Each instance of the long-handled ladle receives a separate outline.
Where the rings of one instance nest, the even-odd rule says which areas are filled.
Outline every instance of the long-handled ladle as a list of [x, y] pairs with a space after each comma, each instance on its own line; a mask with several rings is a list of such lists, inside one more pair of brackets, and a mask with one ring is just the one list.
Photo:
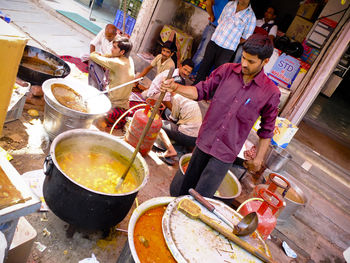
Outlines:
[[121, 88], [136, 82], [143, 80], [143, 77], [141, 77], [136, 79], [135, 79], [125, 83], [121, 84], [110, 89], [109, 90], [101, 91], [98, 93], [88, 97], [83, 98], [83, 99], [86, 103], [87, 101], [88, 100], [95, 97], [103, 94], [106, 93], [113, 91], [114, 91]]
[[[155, 117], [155, 116], [158, 112], [159, 107], [163, 100], [166, 92], [161, 92], [153, 108], [150, 118], [149, 118], [147, 123], [143, 130], [143, 131], [140, 137], [137, 145], [135, 149], [128, 165], [125, 171], [121, 177], [119, 179], [116, 185], [116, 189], [117, 189], [121, 186], [125, 179], [134, 161], [142, 143]], [[171, 68], [166, 79], [170, 79], [172, 76], [175, 68]]]

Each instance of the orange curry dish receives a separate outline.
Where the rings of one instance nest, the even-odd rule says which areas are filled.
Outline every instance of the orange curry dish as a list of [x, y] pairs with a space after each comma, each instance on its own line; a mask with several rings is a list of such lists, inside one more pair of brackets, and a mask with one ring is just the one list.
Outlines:
[[134, 243], [137, 255], [141, 263], [169, 263], [176, 262], [169, 250], [164, 239], [162, 229], [162, 218], [167, 205], [155, 207], [150, 209], [140, 216], [135, 226], [134, 233]]

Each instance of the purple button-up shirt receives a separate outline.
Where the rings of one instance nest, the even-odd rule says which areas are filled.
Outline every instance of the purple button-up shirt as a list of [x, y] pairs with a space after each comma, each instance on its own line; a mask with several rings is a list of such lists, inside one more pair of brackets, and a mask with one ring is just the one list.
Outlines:
[[259, 138], [272, 138], [275, 125], [275, 120], [278, 113], [278, 105], [280, 101], [280, 92], [276, 85], [266, 76], [262, 69], [248, 85], [244, 83], [240, 64], [227, 63], [221, 66], [212, 73], [206, 81], [199, 82], [196, 86], [198, 94], [197, 100], [212, 100], [209, 108], [204, 118], [196, 143], [199, 148], [203, 151], [226, 163], [232, 163], [240, 151], [252, 127], [259, 116], [261, 116], [261, 127], [258, 131]]

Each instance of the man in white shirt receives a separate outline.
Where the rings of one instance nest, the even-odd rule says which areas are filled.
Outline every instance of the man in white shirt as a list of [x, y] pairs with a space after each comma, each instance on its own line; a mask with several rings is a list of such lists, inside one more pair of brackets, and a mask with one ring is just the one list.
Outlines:
[[[107, 24], [105, 28], [99, 32], [96, 36], [90, 43], [90, 54], [94, 52], [103, 55], [111, 54], [111, 52], [113, 45], [113, 41], [117, 34], [117, 28], [112, 24]], [[104, 90], [105, 84], [105, 71], [102, 67], [95, 63], [90, 60], [89, 63], [89, 74], [88, 81], [89, 85], [93, 86], [100, 90]]]
[[[264, 14], [264, 18], [256, 20], [256, 27], [254, 31], [254, 34], [259, 34], [268, 35], [271, 40], [273, 41], [276, 36], [277, 32], [277, 25], [276, 25], [274, 20], [276, 17], [275, 13], [275, 9], [272, 7], [268, 7], [265, 13]], [[238, 47], [234, 58], [233, 63], [240, 63], [241, 61], [242, 49], [242, 45], [238, 45], [240, 46]]]
[[178, 155], [171, 141], [172, 140], [178, 145], [184, 146], [187, 151], [191, 151], [194, 147], [203, 118], [208, 108], [209, 103], [204, 101], [199, 102], [188, 99], [178, 94], [172, 93], [171, 100], [173, 106], [169, 120], [163, 120], [163, 124], [159, 134], [159, 136], [167, 151], [157, 154], [161, 160], [169, 165], [174, 165], [176, 161], [172, 158]]
[[[154, 80], [153, 80], [149, 89], [145, 90], [142, 94], [143, 99], [151, 99], [155, 100], [159, 97], [160, 93], [160, 88], [163, 81], [167, 76], [169, 71], [169, 70], [165, 70], [156, 76]], [[180, 84], [185, 84], [185, 78], [187, 78], [191, 73], [194, 67], [194, 63], [189, 59], [185, 59], [178, 68], [174, 70], [173, 77], [175, 81], [176, 82]], [[171, 110], [172, 108], [170, 93], [166, 93], [163, 100], [164, 105]]]

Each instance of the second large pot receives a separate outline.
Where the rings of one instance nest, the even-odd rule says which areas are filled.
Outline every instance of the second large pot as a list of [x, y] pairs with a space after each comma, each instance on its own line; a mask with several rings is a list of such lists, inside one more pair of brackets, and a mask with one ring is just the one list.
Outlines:
[[[111, 102], [105, 95], [93, 96], [101, 93], [93, 87], [74, 79], [60, 79], [54, 78], [45, 81], [42, 86], [43, 88], [45, 104], [44, 119], [43, 124], [45, 129], [49, 136], [50, 140], [52, 140], [59, 134], [65, 131], [73, 129], [80, 129], [89, 128], [95, 119], [97, 119], [101, 117], [111, 109]], [[52, 84], [61, 84], [69, 86], [79, 94], [83, 94], [87, 97], [92, 97], [87, 102], [89, 112], [87, 113], [77, 111], [64, 106], [57, 101], [52, 92], [51, 88]]]
[[131, 192], [120, 194], [108, 194], [91, 190], [75, 182], [62, 171], [59, 166], [56, 159], [56, 147], [65, 144], [79, 147], [83, 141], [84, 147], [95, 146], [95, 145], [102, 146], [117, 152], [127, 159], [131, 158], [134, 148], [122, 140], [119, 140], [114, 136], [102, 132], [80, 129], [66, 131], [55, 138], [51, 145], [50, 153], [45, 162], [44, 169], [46, 176], [43, 187], [44, 198], [47, 204], [54, 214], [63, 220], [72, 225], [80, 227], [84, 229], [99, 230], [106, 230], [122, 221], [125, 217], [131, 208], [138, 191], [146, 184], [148, 178], [149, 172], [147, 164], [140, 154], [137, 154], [134, 164], [140, 184]]

